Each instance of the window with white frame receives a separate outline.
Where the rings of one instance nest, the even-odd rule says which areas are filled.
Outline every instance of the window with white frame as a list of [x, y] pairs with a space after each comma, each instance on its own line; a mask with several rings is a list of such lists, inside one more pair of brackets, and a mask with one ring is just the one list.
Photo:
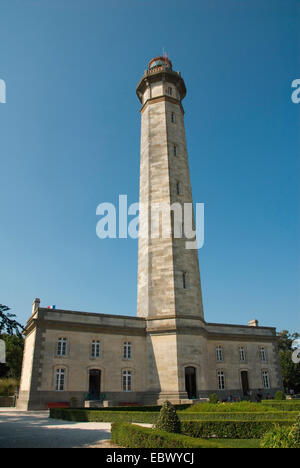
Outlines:
[[92, 358], [99, 358], [100, 356], [100, 341], [98, 340], [93, 340], [92, 343], [92, 347], [91, 354]]
[[175, 112], [171, 112], [171, 121], [172, 123], [176, 123], [176, 119]]
[[216, 358], [218, 362], [223, 361], [223, 348], [221, 346], [217, 346], [216, 349]]
[[260, 350], [260, 356], [261, 362], [265, 362], [267, 361], [266, 356], [266, 352], [264, 347], [261, 347]]
[[123, 390], [124, 392], [128, 392], [132, 391], [132, 372], [128, 370], [124, 370], [122, 374], [122, 380]]
[[132, 344], [129, 342], [125, 342], [123, 348], [123, 358], [126, 359], [131, 359], [132, 357]]
[[270, 381], [269, 372], [267, 371], [263, 371], [262, 374], [263, 385], [265, 389], [270, 389]]
[[217, 372], [218, 382], [218, 386], [219, 390], [224, 390], [225, 388], [225, 375], [223, 371], [219, 371]]
[[64, 391], [65, 385], [65, 369], [61, 368], [57, 368], [59, 369], [56, 369], [55, 382], [55, 390], [58, 391]]
[[239, 350], [240, 360], [241, 362], [245, 362], [246, 360], [246, 354], [245, 349], [244, 347], [240, 347]]
[[57, 356], [66, 356], [67, 354], [67, 338], [59, 338], [57, 344]]

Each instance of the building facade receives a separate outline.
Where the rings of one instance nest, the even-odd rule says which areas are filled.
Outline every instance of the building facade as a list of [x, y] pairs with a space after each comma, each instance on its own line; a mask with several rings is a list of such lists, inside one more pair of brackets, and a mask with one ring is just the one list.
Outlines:
[[[193, 240], [185, 227], [183, 214], [179, 217], [177, 210], [192, 202], [192, 197], [182, 101], [186, 93], [185, 84], [179, 72], [173, 71], [171, 61], [164, 56], [151, 60], [136, 90], [141, 106], [140, 217], [140, 232], [138, 250], [138, 294], [137, 317], [119, 316], [40, 308], [40, 300], [36, 298], [25, 331], [26, 335], [22, 374], [18, 406], [24, 409], [42, 409], [52, 402], [76, 402], [81, 407], [85, 401], [105, 400], [113, 404], [127, 403], [156, 404], [168, 399], [174, 402], [188, 401], [206, 397], [211, 393], [218, 393], [221, 399], [230, 397], [248, 398], [256, 393], [272, 396], [282, 385], [276, 334], [275, 328], [259, 326], [255, 319], [246, 326], [207, 323], [204, 318], [197, 248], [187, 248], [187, 243]], [[190, 227], [195, 227], [193, 213]]]

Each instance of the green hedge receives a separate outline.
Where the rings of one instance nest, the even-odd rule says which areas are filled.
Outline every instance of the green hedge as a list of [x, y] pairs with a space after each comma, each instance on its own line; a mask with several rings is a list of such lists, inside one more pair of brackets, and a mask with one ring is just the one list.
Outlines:
[[164, 431], [152, 429], [125, 423], [113, 423], [111, 430], [111, 438], [112, 442], [126, 448], [179, 448], [218, 448], [218, 444], [212, 441], [200, 440], [180, 434], [169, 433]]
[[300, 412], [300, 403], [299, 401], [297, 402], [293, 400], [280, 401], [274, 400], [265, 400], [267, 401], [263, 401], [263, 405], [268, 408], [273, 408], [273, 410], [284, 411], [296, 411]]
[[279, 421], [220, 421], [183, 421], [181, 429], [183, 434], [191, 437], [202, 438], [209, 438], [213, 437], [235, 439], [258, 439], [264, 436], [265, 433], [279, 426], [291, 426], [294, 421], [277, 420]]
[[[114, 411], [119, 412], [123, 411], [126, 412], [157, 412], [159, 413], [162, 407], [162, 405], [155, 405], [151, 406], [124, 406], [98, 407], [91, 408], [79, 407], [75, 408], [79, 410], [99, 411], [103, 412], [107, 411], [110, 412]], [[183, 405], [172, 405], [175, 407], [176, 411], [181, 411], [186, 409], [190, 407], [189, 403]]]
[[274, 408], [270, 405], [265, 405], [261, 403], [252, 402], [246, 401], [241, 402], [227, 403], [219, 403], [215, 404], [207, 403], [197, 403], [189, 407], [184, 411], [187, 413], [202, 413], [211, 412], [215, 413], [217, 412], [224, 413], [245, 412], [249, 413], [250, 412], [272, 412], [276, 411], [277, 407]]
[[226, 420], [237, 421], [241, 420], [245, 421], [274, 420], [291, 420], [292, 423], [296, 420], [299, 413], [296, 411], [285, 412], [283, 411], [272, 412], [241, 412], [223, 413], [219, 412], [213, 413], [214, 412], [202, 413], [195, 413], [179, 412], [177, 413], [181, 421], [192, 420]]
[[85, 422], [126, 422], [145, 423], [154, 424], [157, 420], [160, 414], [156, 412], [130, 411], [129, 412], [123, 411], [118, 412], [116, 411], [99, 411], [87, 409], [72, 409], [54, 408], [50, 408], [50, 418], [59, 419], [70, 421]]
[[[155, 424], [159, 416], [158, 412], [132, 411], [108, 411], [84, 409], [51, 408], [50, 411], [50, 418], [59, 419], [70, 421], [87, 422], [125, 422], [142, 423]], [[284, 412], [250, 413], [190, 413], [182, 411], [177, 413], [181, 421], [199, 420], [226, 420], [237, 421], [241, 420], [245, 421], [258, 420], [290, 420], [292, 424], [298, 415], [298, 412], [289, 412], [288, 414]]]

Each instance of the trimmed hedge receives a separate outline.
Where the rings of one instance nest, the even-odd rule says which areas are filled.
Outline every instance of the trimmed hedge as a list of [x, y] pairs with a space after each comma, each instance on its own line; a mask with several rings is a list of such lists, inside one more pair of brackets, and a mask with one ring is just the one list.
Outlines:
[[263, 401], [263, 406], [269, 408], [273, 408], [273, 412], [274, 410], [283, 411], [296, 411], [300, 412], [300, 402], [297, 402], [293, 400], [280, 401], [276, 400], [265, 400], [267, 401]]
[[274, 410], [271, 405], [265, 405], [261, 403], [250, 402], [248, 401], [241, 401], [243, 402], [225, 403], [219, 403], [215, 404], [207, 403], [197, 403], [191, 406], [184, 411], [187, 413], [193, 413], [212, 412], [216, 413], [217, 412], [224, 413], [245, 412], [249, 413], [252, 412], [272, 412], [276, 411], [276, 406]]
[[241, 439], [258, 439], [264, 436], [265, 433], [279, 426], [291, 426], [294, 421], [277, 420], [279, 421], [220, 421], [182, 421], [182, 433], [190, 437], [203, 438], [209, 438], [214, 437], [218, 438]]
[[[144, 406], [137, 406], [131, 405], [133, 406], [122, 406], [100, 407], [88, 408], [82, 407], [78, 407], [75, 409], [86, 411], [84, 410], [107, 412], [105, 411], [111, 412], [115, 412], [113, 411], [120, 412], [155, 412], [159, 413], [162, 407], [162, 405]], [[191, 406], [189, 404], [185, 404], [183, 405], [172, 405], [175, 407], [176, 411], [180, 411], [185, 410]]]
[[125, 423], [113, 423], [111, 430], [111, 438], [112, 442], [123, 447], [134, 448], [160, 448], [158, 449], [167, 448], [218, 448], [218, 444], [214, 443], [213, 441], [201, 440], [190, 437], [184, 435], [171, 433], [160, 430], [152, 429]]
[[50, 418], [59, 419], [70, 421], [83, 422], [129, 422], [142, 423], [155, 424], [159, 416], [159, 412], [151, 412], [135, 411], [137, 412], [129, 411], [100, 411], [85, 409], [72, 409], [54, 408], [50, 408]]
[[[87, 409], [61, 408], [50, 408], [50, 418], [81, 422], [125, 422], [142, 423], [155, 424], [159, 416], [159, 412], [131, 411], [99, 411]], [[284, 412], [274, 412], [260, 413], [256, 412], [250, 413], [194, 413], [190, 413], [182, 411], [177, 413], [181, 421], [197, 420], [198, 421], [207, 420], [211, 421], [216, 420], [246, 421], [271, 420], [289, 420], [293, 423], [299, 414], [296, 412], [289, 412], [288, 414]]]
[[213, 413], [214, 412], [202, 413], [196, 413], [178, 412], [178, 415], [181, 421], [194, 420], [204, 421], [207, 420], [222, 420], [241, 421], [280, 420], [289, 420], [293, 423], [297, 418], [299, 413], [297, 411], [283, 412], [285, 411], [272, 412], [241, 412], [223, 413], [219, 412]]

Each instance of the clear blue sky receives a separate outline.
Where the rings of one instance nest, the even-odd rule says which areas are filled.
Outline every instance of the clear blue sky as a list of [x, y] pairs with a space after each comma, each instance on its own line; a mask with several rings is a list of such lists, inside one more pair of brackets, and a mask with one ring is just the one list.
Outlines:
[[0, 302], [10, 306], [23, 324], [30, 314], [33, 297], [40, 297], [43, 306], [55, 304], [61, 308], [94, 312], [131, 315], [136, 315], [137, 242], [133, 240], [101, 240], [96, 237], [96, 207], [101, 201], [116, 202], [119, 194], [128, 194], [129, 203], [137, 201], [139, 176], [140, 104], [135, 94], [135, 88], [149, 60], [166, 49], [176, 70], [181, 70], [188, 92], [184, 103], [194, 202], [205, 202], [205, 245], [199, 252], [206, 321], [248, 324], [248, 320], [258, 318], [261, 324], [300, 331], [300, 277], [299, 140], [300, 106], [291, 102], [291, 82], [300, 76], [300, 2], [296, 0], [194, 0], [180, 1], [109, 0], [0, 0], [0, 77], [7, 83], [7, 104], [0, 104], [0, 221]]

